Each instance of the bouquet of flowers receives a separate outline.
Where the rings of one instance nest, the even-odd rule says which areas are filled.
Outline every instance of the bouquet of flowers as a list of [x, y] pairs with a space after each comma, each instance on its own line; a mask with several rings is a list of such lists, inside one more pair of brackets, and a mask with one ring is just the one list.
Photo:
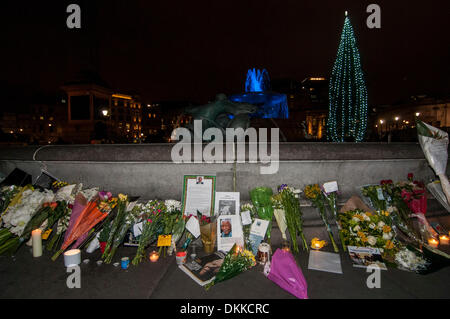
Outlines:
[[41, 191], [28, 188], [22, 193], [20, 198], [14, 206], [12, 202], [3, 216], [3, 220], [4, 226], [17, 236], [21, 236], [23, 233], [27, 224], [31, 219], [38, 211], [44, 203], [52, 202], [54, 198], [54, 194], [52, 191], [48, 190]]
[[[169, 211], [168, 208], [164, 203], [164, 208], [160, 213], [161, 215], [162, 231], [159, 235], [167, 236], [172, 234], [176, 225], [179, 232], [179, 226], [180, 228], [182, 218], [182, 214], [180, 208], [179, 210], [177, 204], [175, 208], [171, 205]], [[159, 251], [159, 255], [163, 254], [164, 258], [166, 255], [168, 250], [167, 246], [160, 246]]]
[[203, 246], [205, 252], [209, 254], [213, 252], [216, 240], [217, 230], [217, 225], [215, 216], [209, 217], [200, 213], [201, 212], [197, 211], [197, 219], [199, 220], [201, 237], [202, 242]]
[[153, 242], [162, 231], [162, 212], [166, 209], [165, 204], [157, 200], [152, 200], [141, 206], [141, 210], [142, 209], [140, 218], [143, 222], [142, 229], [142, 233], [139, 239], [139, 244], [136, 255], [132, 261], [132, 264], [135, 265], [139, 264], [145, 257], [145, 248]]
[[[413, 227], [412, 221], [411, 217], [412, 217], [408, 198], [411, 199], [415, 197], [406, 195], [408, 194], [412, 194], [415, 189], [419, 187], [420, 182], [411, 182], [413, 181], [395, 183], [391, 180], [382, 180], [379, 185], [372, 185], [363, 187], [362, 191], [363, 195], [367, 196], [372, 207], [379, 212], [384, 213], [388, 213], [393, 223], [393, 228], [399, 230], [412, 240], [419, 243], [422, 242], [420, 231]], [[422, 227], [422, 231], [428, 232], [426, 228]], [[408, 179], [412, 179], [412, 174], [409, 174]]]
[[287, 240], [286, 232], [287, 228], [285, 212], [285, 210], [283, 206], [282, 201], [281, 187], [285, 185], [284, 183], [283, 185], [278, 188], [278, 193], [273, 195], [271, 198], [274, 211], [274, 215], [283, 239], [283, 240]]
[[286, 223], [291, 239], [293, 250], [295, 253], [299, 253], [299, 250], [297, 240], [297, 234], [300, 235], [302, 241], [303, 249], [308, 251], [308, 246], [303, 231], [303, 225], [302, 212], [300, 206], [298, 195], [301, 191], [289, 187], [283, 183], [278, 189], [281, 196], [281, 204], [284, 209], [285, 213], [285, 217]]
[[35, 229], [40, 228], [43, 232], [48, 229], [52, 227], [60, 217], [64, 215], [66, 210], [66, 202], [53, 202], [51, 203], [44, 203], [42, 206], [30, 220], [25, 227], [21, 235], [14, 238], [0, 248], [0, 254], [7, 252], [11, 253], [15, 253], [19, 247], [31, 237], [31, 232]]
[[[123, 224], [124, 226], [127, 214], [126, 209], [128, 201], [128, 197], [123, 194], [118, 194], [117, 210], [117, 214], [112, 222], [111, 230], [110, 230], [106, 246], [102, 255], [102, 257], [105, 261], [105, 263], [110, 263], [115, 252], [116, 251], [110, 251], [115, 242], [115, 238], [120, 236], [120, 230]], [[108, 205], [107, 201], [110, 196], [109, 194], [101, 194], [100, 197], [104, 200], [102, 206]], [[116, 248], [119, 246], [117, 244]]]
[[52, 236], [46, 246], [48, 251], [55, 251], [60, 245], [66, 231], [68, 229], [75, 200], [75, 196], [82, 190], [82, 184], [74, 184], [70, 185], [62, 186], [61, 182], [54, 181], [53, 185], [57, 190], [55, 197], [55, 201], [65, 201], [67, 204], [64, 215], [57, 221], [56, 227], [56, 231], [54, 231]]
[[345, 253], [346, 249], [346, 245], [345, 245], [341, 230], [340, 224], [338, 222], [338, 218], [337, 197], [337, 191], [329, 192], [328, 194], [323, 188], [323, 193], [324, 197], [327, 202], [330, 209], [336, 221], [341, 242], [342, 247]]
[[[93, 201], [89, 202], [84, 206], [81, 205], [82, 209], [78, 214], [72, 213], [71, 218], [74, 222], [70, 225], [65, 235], [65, 240], [60, 249], [52, 258], [54, 262], [62, 252], [81, 237], [85, 235], [96, 225], [107, 217], [111, 209], [111, 205], [102, 205], [102, 200], [99, 199], [101, 198], [97, 198]], [[82, 196], [80, 199], [84, 199]]]
[[355, 246], [379, 248], [384, 257], [393, 261], [394, 256], [400, 246], [399, 242], [395, 238], [395, 234], [392, 227], [392, 221], [387, 211], [377, 212], [365, 212], [360, 209], [356, 209], [339, 214], [339, 222], [341, 226], [344, 241], [347, 246]]
[[378, 211], [383, 211], [387, 210], [387, 204], [386, 200], [385, 195], [383, 192], [383, 187], [384, 189], [386, 185], [392, 184], [392, 180], [383, 180], [380, 184], [382, 185], [369, 185], [363, 186], [361, 190], [362, 194], [363, 195], [367, 198], [369, 202], [368, 204], [374, 208]]
[[235, 244], [225, 257], [223, 262], [220, 268], [213, 281], [205, 286], [206, 291], [214, 285], [234, 277], [256, 265], [255, 258], [251, 251], [242, 249], [243, 248]]
[[419, 252], [413, 250], [406, 247], [402, 247], [395, 256], [395, 261], [399, 268], [403, 270], [411, 271], [421, 273], [429, 269], [430, 262], [424, 258]]
[[5, 186], [1, 188], [0, 193], [0, 215], [5, 211], [15, 196], [20, 192], [21, 189], [22, 188], [14, 185], [10, 185], [12, 186]]
[[[113, 240], [110, 246], [110, 249], [108, 250], [105, 249], [102, 257], [104, 257], [105, 263], [110, 263], [115, 254], [117, 249], [124, 239], [126, 234], [128, 231], [136, 221], [140, 212], [140, 208], [135, 205], [131, 211], [126, 211], [125, 217], [122, 223], [116, 231], [113, 237]], [[119, 202], [120, 204], [120, 199]]]
[[269, 221], [267, 232], [267, 240], [270, 245], [272, 223], [274, 212], [273, 206], [272, 205], [272, 201], [271, 196], [272, 198], [273, 193], [272, 189], [267, 187], [258, 187], [250, 190], [250, 196], [253, 204], [257, 212], [258, 217], [265, 220]]
[[176, 250], [176, 245], [179, 240], [182, 236], [184, 232], [185, 226], [185, 220], [182, 215], [181, 208], [181, 202], [174, 200], [166, 200], [165, 203], [166, 208], [169, 214], [176, 214], [177, 216], [172, 232], [172, 240], [171, 245], [168, 250], [168, 255], [170, 256], [172, 254], [173, 250]]
[[305, 188], [304, 193], [307, 199], [311, 200], [311, 201], [316, 208], [318, 208], [321, 218], [324, 223], [335, 252], [338, 252], [339, 250], [337, 246], [333, 237], [331, 228], [329, 224], [328, 219], [325, 208], [325, 199], [323, 194], [318, 184], [314, 184], [312, 185], [307, 185]]
[[251, 250], [250, 234], [251, 227], [256, 217], [257, 216], [256, 211], [253, 205], [249, 203], [248, 203], [241, 205], [241, 212], [248, 211], [250, 212], [251, 223], [247, 225], [243, 225], [243, 231], [245, 248]]
[[420, 214], [426, 214], [427, 206], [427, 202], [425, 186], [423, 182], [413, 181], [413, 173], [408, 173], [408, 181], [399, 183], [399, 187], [401, 187], [401, 196], [407, 204], [409, 208], [413, 213]]

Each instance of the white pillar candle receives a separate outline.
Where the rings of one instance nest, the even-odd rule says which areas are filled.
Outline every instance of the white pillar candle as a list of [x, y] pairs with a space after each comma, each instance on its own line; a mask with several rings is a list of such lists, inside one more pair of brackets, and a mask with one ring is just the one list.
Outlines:
[[33, 257], [38, 257], [42, 256], [42, 233], [40, 229], [36, 229], [32, 231], [32, 245]]
[[72, 267], [81, 263], [81, 251], [78, 249], [71, 249], [73, 250], [66, 251], [64, 254], [64, 263], [66, 267]]

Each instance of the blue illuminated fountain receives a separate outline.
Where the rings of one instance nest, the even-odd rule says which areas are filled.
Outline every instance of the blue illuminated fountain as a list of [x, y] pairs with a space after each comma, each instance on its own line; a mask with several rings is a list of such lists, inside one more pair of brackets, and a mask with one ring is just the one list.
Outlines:
[[270, 86], [270, 79], [268, 73], [265, 69], [261, 70], [257, 69], [248, 69], [245, 87], [245, 93], [231, 95], [228, 99], [234, 102], [252, 104], [258, 107], [258, 111], [250, 116], [252, 117], [261, 118], [277, 118], [284, 119], [288, 118], [289, 114], [286, 95], [272, 92]]

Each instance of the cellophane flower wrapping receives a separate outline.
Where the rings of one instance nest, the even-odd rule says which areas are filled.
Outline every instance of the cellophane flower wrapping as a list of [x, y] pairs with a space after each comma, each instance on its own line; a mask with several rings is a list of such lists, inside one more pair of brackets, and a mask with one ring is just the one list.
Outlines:
[[293, 255], [290, 252], [277, 249], [272, 257], [269, 275], [266, 277], [288, 292], [300, 299], [308, 299], [307, 288], [307, 283], [300, 268], [298, 266]]
[[[22, 188], [14, 185], [10, 185], [12, 186], [5, 186], [1, 188], [0, 193], [0, 217], [9, 205], [14, 197], [20, 192], [21, 189]], [[1, 221], [0, 224], [1, 226]]]
[[140, 209], [137, 205], [130, 211], [125, 211], [125, 217], [123, 221], [114, 235], [112, 243], [110, 250], [105, 258], [105, 263], [110, 263], [112, 260], [117, 250], [117, 249], [124, 240], [125, 236], [128, 231], [137, 220]]
[[267, 234], [268, 242], [270, 243], [272, 224], [273, 217], [274, 211], [272, 204], [272, 198], [273, 192], [271, 188], [265, 187], [258, 187], [250, 190], [250, 196], [253, 204], [257, 212], [258, 217], [265, 220], [268, 220], [269, 222], [268, 228], [266, 234]]
[[280, 198], [280, 202], [285, 211], [284, 215], [285, 217], [286, 226], [289, 232], [294, 253], [298, 253], [299, 251], [297, 239], [297, 233], [301, 238], [304, 251], [309, 249], [303, 231], [303, 215], [300, 206], [298, 195], [301, 191], [286, 186], [282, 185], [279, 189]]
[[416, 120], [416, 125], [418, 133], [418, 139], [425, 156], [429, 164], [437, 175], [439, 176], [444, 194], [446, 195], [447, 201], [450, 205], [450, 184], [446, 172], [448, 157], [448, 144], [449, 142], [448, 133], [430, 125], [419, 120]]
[[23, 232], [25, 227], [34, 215], [41, 207], [44, 203], [48, 202], [52, 202], [54, 198], [54, 194], [52, 191], [48, 190], [41, 191], [37, 190], [27, 189], [22, 194], [20, 202], [15, 205], [8, 207], [8, 211], [4, 214], [2, 220], [4, 224], [4, 227], [8, 228], [14, 235], [21, 236]]
[[313, 204], [319, 211], [319, 213], [326, 228], [331, 242], [333, 246], [335, 252], [339, 252], [339, 250], [334, 239], [333, 235], [332, 230], [328, 221], [328, 216], [325, 208], [325, 204], [326, 200], [318, 184], [312, 184], [306, 186], [304, 192], [306, 198], [310, 200]]

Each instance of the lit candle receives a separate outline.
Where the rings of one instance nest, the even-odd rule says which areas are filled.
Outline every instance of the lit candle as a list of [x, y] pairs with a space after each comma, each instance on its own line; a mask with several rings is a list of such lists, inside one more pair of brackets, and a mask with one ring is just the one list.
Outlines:
[[158, 252], [154, 251], [153, 250], [150, 254], [149, 258], [151, 262], [155, 262], [159, 259], [159, 255]]
[[428, 243], [431, 247], [436, 248], [438, 247], [439, 243], [439, 241], [438, 240], [434, 238], [430, 238], [429, 240], [428, 238]]
[[36, 229], [32, 231], [32, 245], [33, 257], [38, 257], [42, 256], [42, 232], [40, 229]]
[[319, 238], [313, 238], [311, 241], [311, 248], [317, 250], [319, 250], [325, 246], [326, 242], [323, 240], [319, 240]]
[[71, 249], [73, 250], [69, 250], [64, 253], [64, 263], [66, 267], [72, 267], [80, 264], [81, 262], [81, 251], [78, 249]]
[[448, 245], [450, 241], [450, 237], [446, 235], [440, 235], [439, 238], [440, 243], [443, 244]]
[[288, 241], [283, 241], [282, 246], [282, 250], [285, 252], [290, 252], [290, 245]]

